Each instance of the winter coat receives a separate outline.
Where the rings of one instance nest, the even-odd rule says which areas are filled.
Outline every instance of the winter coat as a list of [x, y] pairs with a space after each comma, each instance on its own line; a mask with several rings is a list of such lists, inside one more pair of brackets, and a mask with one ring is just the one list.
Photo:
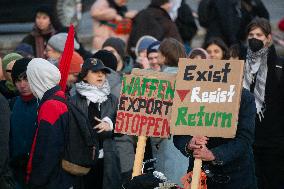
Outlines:
[[185, 0], [182, 0], [181, 5], [178, 10], [178, 15], [176, 20], [175, 21], [177, 27], [183, 41], [186, 42], [190, 42], [195, 35], [198, 29], [193, 16], [191, 8], [186, 4]]
[[159, 7], [154, 6], [150, 6], [145, 9], [141, 11], [134, 17], [133, 22], [132, 30], [129, 37], [128, 44], [128, 52], [132, 55], [134, 54], [132, 50], [133, 49], [135, 49], [136, 44], [139, 39], [143, 36], [148, 35], [155, 37], [157, 40], [161, 41], [165, 38], [170, 37], [174, 38], [179, 41], [182, 42], [182, 40], [178, 30], [175, 24], [171, 19], [168, 13], [163, 9]]
[[241, 29], [239, 30], [238, 37], [241, 41], [245, 41], [246, 40], [246, 36], [247, 34], [245, 29], [243, 28], [247, 28], [247, 25], [256, 17], [261, 17], [265, 18], [269, 20], [269, 13], [265, 6], [264, 5], [261, 0], [241, 0], [241, 20], [240, 27]]
[[107, 75], [107, 77], [111, 90], [111, 94], [115, 96], [117, 98], [121, 97], [120, 96], [121, 84], [121, 75], [115, 71], [113, 70], [111, 70], [111, 73]]
[[4, 175], [8, 168], [9, 147], [9, 140], [10, 122], [10, 112], [9, 105], [7, 101], [4, 96], [0, 93], [0, 105], [1, 103], [0, 110], [0, 152], [0, 176]]
[[[116, 150], [115, 144], [113, 139], [113, 135], [112, 131], [106, 131], [99, 134], [98, 134], [101, 139], [103, 139], [104, 164], [103, 173], [103, 189], [120, 189], [122, 184], [121, 183], [120, 173], [121, 173], [120, 165], [118, 156]], [[115, 126], [115, 121], [116, 113], [118, 102], [116, 97], [111, 94], [110, 93], [107, 100], [100, 105], [101, 118], [108, 117], [111, 119]], [[80, 109], [84, 112], [85, 112], [87, 117], [88, 117], [88, 106], [87, 99], [83, 96], [78, 93], [76, 93], [76, 95], [71, 98], [72, 102]]]
[[9, 140], [10, 122], [9, 117], [10, 119], [10, 112], [9, 105], [7, 101], [4, 96], [0, 93], [0, 105], [1, 103], [0, 110], [0, 153], [0, 188], [3, 189], [11, 189], [15, 188], [15, 182], [13, 178], [13, 175], [9, 166]]
[[0, 93], [8, 100], [10, 100], [15, 97], [19, 95], [19, 92], [16, 90], [12, 90], [8, 88], [10, 87], [8, 87], [6, 82], [8, 81], [4, 80], [1, 80], [0, 83]]
[[[43, 51], [45, 48], [49, 39], [52, 38], [50, 37], [56, 33], [56, 32], [52, 26], [48, 29], [49, 30], [43, 33], [35, 26], [34, 26], [33, 30], [31, 33], [24, 37], [21, 43], [25, 43], [31, 45], [33, 50], [34, 56], [34, 57], [41, 58], [46, 58], [43, 53]], [[39, 42], [36, 41], [39, 40]]]
[[[124, 177], [124, 180], [127, 180], [127, 172], [131, 171], [133, 167], [135, 153], [134, 155], [134, 140], [133, 136], [130, 136], [122, 134], [115, 134], [115, 142], [117, 151], [119, 156], [122, 176]], [[107, 78], [109, 82], [111, 90], [111, 94], [118, 98], [120, 97], [121, 83], [122, 78], [120, 74], [112, 70], [111, 69], [111, 74], [108, 74]]]
[[68, 123], [68, 110], [66, 104], [57, 100], [52, 99], [52, 96], [59, 96], [65, 98], [65, 95], [63, 91], [61, 91], [59, 86], [56, 86], [45, 92], [41, 100], [38, 111], [37, 124], [37, 128], [33, 142], [31, 150], [30, 157], [27, 168], [27, 179], [30, 176], [29, 182], [32, 188], [49, 189], [68, 189], [73, 186], [74, 176], [71, 175], [63, 170], [61, 164], [61, 156], [63, 152], [64, 147], [64, 128]]
[[[254, 98], [252, 94], [247, 90], [243, 88], [240, 107], [239, 114], [238, 124], [235, 138], [229, 139], [210, 137], [208, 141], [207, 147], [211, 150], [215, 157], [214, 162], [203, 162], [203, 167], [210, 171], [213, 175], [213, 177], [208, 176], [207, 181], [208, 189], [214, 188], [223, 189], [243, 188], [248, 189], [246, 188], [256, 189], [256, 182], [254, 168], [254, 163], [252, 147], [254, 139], [255, 123], [255, 118], [256, 110]], [[191, 153], [185, 150], [188, 144], [192, 137], [183, 135], [181, 136], [174, 136], [174, 144], [185, 156], [189, 157], [189, 166], [188, 170], [192, 172], [194, 159]], [[218, 183], [219, 178], [220, 179], [228, 183]]]
[[25, 179], [26, 168], [29, 155], [28, 155], [30, 151], [33, 139], [36, 129], [36, 124], [37, 112], [38, 104], [36, 99], [33, 95], [31, 99], [24, 100], [20, 96], [16, 98], [12, 111], [11, 119], [10, 140], [10, 157], [11, 167], [14, 173], [15, 179], [21, 186], [25, 185], [24, 179]]
[[[278, 59], [274, 45], [269, 47], [267, 61], [268, 70], [267, 75], [265, 90], [265, 106], [264, 117], [260, 123], [259, 116], [256, 116], [256, 123], [255, 146], [257, 148], [261, 148], [276, 153], [282, 151], [284, 154], [284, 118], [283, 114], [284, 106], [284, 69], [277, 66]], [[246, 49], [243, 54], [242, 59], [246, 60]]]
[[19, 156], [26, 155], [30, 152], [30, 150], [34, 134], [36, 129], [36, 125], [37, 111], [38, 106], [36, 98], [33, 98], [27, 101], [23, 101], [22, 97], [18, 96], [15, 101], [12, 111], [11, 119], [10, 140], [10, 148], [11, 160]]
[[237, 35], [240, 28], [240, 21], [241, 17], [240, 10], [240, 1], [238, 0], [213, 0], [215, 1], [211, 1], [210, 8], [211, 12], [210, 13], [210, 20], [207, 28], [205, 29], [207, 30], [205, 38], [205, 44], [210, 38], [215, 37], [219, 37], [224, 40], [225, 43], [229, 46], [238, 42], [238, 40]]

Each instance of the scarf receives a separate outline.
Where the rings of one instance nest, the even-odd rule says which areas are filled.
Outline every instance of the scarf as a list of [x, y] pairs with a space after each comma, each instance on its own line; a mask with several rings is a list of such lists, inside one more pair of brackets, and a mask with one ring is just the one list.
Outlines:
[[30, 88], [33, 93], [35, 97], [39, 98], [41, 100], [45, 92], [50, 89], [58, 85], [61, 78], [61, 76], [60, 72], [57, 67], [51, 64], [51, 63], [44, 59], [40, 58], [33, 58], [29, 63], [27, 67], [27, 77], [29, 82]]
[[48, 37], [47, 38], [46, 40], [48, 40], [51, 36], [55, 34], [55, 30], [52, 25], [49, 25], [49, 28], [45, 31], [41, 31], [35, 24], [31, 33], [32, 37], [33, 35], [35, 39], [35, 48], [36, 52], [35, 53], [36, 57], [41, 58], [45, 58], [44, 51], [46, 44], [45, 44], [46, 42], [44, 36]]
[[76, 83], [76, 88], [77, 92], [83, 96], [85, 96], [87, 99], [88, 100], [94, 103], [100, 103], [98, 104], [105, 102], [107, 99], [107, 97], [110, 93], [110, 86], [108, 81], [106, 80], [104, 84], [100, 87], [93, 85], [90, 84], [83, 81]]
[[21, 99], [25, 102], [28, 102], [35, 98], [33, 94], [29, 94], [31, 95], [25, 95], [27, 96], [21, 95], [20, 94]]
[[268, 48], [263, 48], [256, 52], [251, 51], [248, 47], [245, 66], [244, 78], [243, 87], [249, 90], [250, 90], [251, 85], [255, 80], [255, 87], [253, 93], [254, 93], [257, 112], [260, 121], [264, 118], [265, 104], [265, 90], [267, 75], [268, 68], [267, 65], [267, 60]]
[[8, 90], [12, 92], [16, 92], [17, 90], [17, 89], [13, 83], [14, 82], [12, 82], [8, 80], [6, 80], [5, 85], [8, 89]]

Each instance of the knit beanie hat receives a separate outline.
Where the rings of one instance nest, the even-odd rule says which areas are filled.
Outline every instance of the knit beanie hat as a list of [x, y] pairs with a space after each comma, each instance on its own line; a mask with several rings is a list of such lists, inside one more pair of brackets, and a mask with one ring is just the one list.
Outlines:
[[[55, 50], [61, 53], [64, 51], [65, 44], [67, 37], [68, 34], [66, 33], [59, 33], [55, 35], [54, 35], [49, 39], [47, 44], [53, 48]], [[80, 47], [80, 46], [78, 42], [74, 39], [74, 47], [77, 51]]]
[[27, 78], [29, 82], [30, 88], [36, 98], [42, 99], [43, 96], [46, 91], [54, 87], [59, 84], [61, 77], [61, 75], [59, 69], [48, 61], [44, 59], [40, 58], [34, 58], [28, 63], [26, 74], [27, 72]]
[[49, 16], [49, 17], [52, 23], [53, 18], [53, 14], [51, 8], [47, 7], [49, 6], [42, 5], [42, 6], [37, 7], [35, 11], [34, 20], [35, 20], [37, 14], [39, 13], [43, 13]]
[[96, 52], [93, 56], [93, 58], [95, 58], [99, 59], [103, 62], [106, 67], [110, 68], [115, 71], [116, 71], [117, 67], [117, 59], [113, 53], [109, 51], [105, 50], [100, 50]]
[[156, 41], [154, 42], [150, 45], [149, 46], [147, 49], [147, 58], [149, 54], [153, 52], [158, 52], [158, 50], [160, 46], [160, 41]]
[[2, 68], [3, 72], [5, 72], [7, 65], [11, 62], [15, 60], [17, 60], [23, 58], [20, 54], [16, 53], [10, 53], [3, 57], [2, 62]]
[[171, 1], [169, 0], [151, 0], [150, 6], [160, 7], [161, 6]]
[[126, 55], [126, 46], [125, 42], [121, 39], [119, 38], [111, 37], [109, 38], [103, 43], [102, 48], [109, 46], [114, 48], [120, 56], [122, 60], [123, 59], [124, 59]]
[[83, 58], [78, 53], [74, 51], [72, 57], [71, 61], [70, 66], [69, 74], [75, 73], [79, 73], [81, 70], [82, 65], [84, 62]]
[[24, 57], [34, 57], [34, 52], [32, 46], [26, 43], [20, 43], [17, 47], [16, 45], [15, 52], [23, 56]]
[[147, 49], [153, 42], [157, 41], [157, 39], [151, 36], [147, 35], [143, 36], [138, 40], [136, 44], [135, 53], [136, 57], [138, 57], [140, 52], [142, 52], [142, 51]]
[[209, 55], [205, 49], [201, 48], [195, 48], [191, 50], [188, 55], [188, 58], [192, 58], [190, 59], [197, 57], [195, 56], [199, 56], [203, 59], [209, 59]]
[[26, 72], [28, 63], [33, 59], [30, 58], [22, 58], [18, 60], [17, 60], [14, 65], [12, 69], [11, 76], [14, 83], [15, 83], [15, 82], [19, 77], [22, 74]]

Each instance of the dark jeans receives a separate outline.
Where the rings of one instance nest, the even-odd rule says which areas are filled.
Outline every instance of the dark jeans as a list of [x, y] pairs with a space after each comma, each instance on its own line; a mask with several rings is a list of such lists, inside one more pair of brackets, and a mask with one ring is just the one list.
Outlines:
[[254, 153], [255, 161], [255, 166], [258, 185], [258, 189], [284, 189], [284, 149], [280, 150], [274, 149], [271, 150], [267, 149], [255, 149]]

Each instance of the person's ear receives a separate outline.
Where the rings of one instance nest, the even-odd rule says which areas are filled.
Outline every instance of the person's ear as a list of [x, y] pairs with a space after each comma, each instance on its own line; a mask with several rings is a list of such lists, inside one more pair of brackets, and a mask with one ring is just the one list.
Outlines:
[[266, 45], [268, 46], [272, 44], [272, 35], [270, 34], [267, 36], [268, 40], [268, 41]]

